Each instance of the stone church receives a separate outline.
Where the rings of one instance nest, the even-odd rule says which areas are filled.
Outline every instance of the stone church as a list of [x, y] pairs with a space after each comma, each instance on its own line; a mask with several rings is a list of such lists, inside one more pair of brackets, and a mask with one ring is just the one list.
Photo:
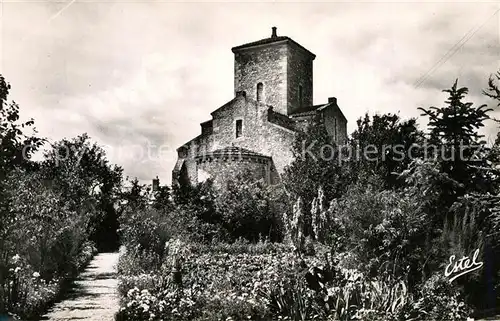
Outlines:
[[315, 118], [320, 120], [320, 126], [325, 126], [328, 133], [336, 143], [341, 144], [347, 139], [347, 120], [338, 106], [336, 98], [331, 96], [324, 104], [313, 105], [313, 62], [316, 56], [291, 38], [277, 35], [277, 31], [274, 26], [270, 37], [231, 48], [234, 55], [234, 98], [212, 112], [211, 119], [201, 124], [201, 134], [177, 149], [178, 158], [172, 173], [172, 184], [198, 183], [209, 178], [214, 180], [215, 186], [221, 186], [228, 180], [245, 171], [250, 171], [256, 179], [262, 179], [268, 184], [278, 184], [285, 167], [293, 161], [292, 144], [296, 133], [305, 129]]

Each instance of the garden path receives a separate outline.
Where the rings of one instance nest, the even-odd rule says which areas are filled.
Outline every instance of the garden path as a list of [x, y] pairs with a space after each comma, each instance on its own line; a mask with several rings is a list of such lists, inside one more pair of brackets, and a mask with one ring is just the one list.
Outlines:
[[118, 283], [116, 273], [116, 265], [118, 262], [119, 253], [100, 253], [94, 257], [88, 266], [79, 276], [75, 281], [73, 286], [66, 295], [64, 300], [56, 304], [41, 320], [60, 321], [72, 320], [101, 321], [114, 321], [114, 314], [119, 310], [119, 304], [117, 292], [117, 287]]

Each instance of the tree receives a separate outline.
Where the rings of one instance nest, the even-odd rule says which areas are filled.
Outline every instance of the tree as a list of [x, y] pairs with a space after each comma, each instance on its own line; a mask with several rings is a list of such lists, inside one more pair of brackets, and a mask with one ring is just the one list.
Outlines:
[[345, 160], [341, 159], [340, 149], [329, 135], [320, 117], [316, 117], [306, 130], [298, 132], [293, 143], [292, 148], [294, 159], [292, 163], [285, 168], [285, 172], [282, 179], [285, 189], [289, 195], [290, 203], [301, 197], [303, 208], [302, 210], [305, 214], [303, 227], [305, 236], [310, 236], [313, 232], [312, 227], [311, 204], [316, 195], [319, 188], [323, 189], [326, 199], [338, 198], [344, 193], [350, 180], [349, 173], [346, 169], [345, 164]]
[[36, 168], [36, 164], [30, 161], [31, 156], [43, 145], [44, 139], [36, 136], [36, 131], [34, 128], [34, 122], [32, 119], [25, 122], [20, 122], [20, 115], [19, 106], [13, 101], [8, 103], [8, 97], [11, 86], [7, 83], [2, 75], [0, 75], [0, 298], [0, 314], [7, 308], [3, 299], [3, 286], [9, 282], [8, 277], [8, 271], [5, 258], [9, 257], [10, 251], [16, 242], [12, 242], [14, 232], [17, 226], [18, 219], [16, 211], [13, 208], [13, 203], [20, 195], [13, 195], [12, 188], [18, 186], [18, 182], [14, 182], [11, 177], [13, 173], [19, 170], [31, 170]]
[[[35, 136], [36, 132], [34, 128], [34, 120], [32, 119], [25, 122], [20, 122], [19, 106], [14, 101], [9, 103], [7, 102], [9, 91], [11, 87], [5, 80], [0, 74], [0, 182], [4, 179], [6, 174], [15, 167], [28, 167], [34, 165], [29, 161], [31, 157], [44, 143], [45, 139]], [[27, 134], [25, 130], [31, 130], [32, 134]]]
[[283, 176], [283, 183], [287, 191], [291, 194], [293, 199], [301, 197], [306, 207], [309, 207], [316, 194], [319, 187], [322, 186], [326, 196], [329, 199], [340, 196], [345, 188], [345, 181], [342, 176], [341, 167], [338, 156], [338, 148], [328, 134], [325, 128], [318, 117], [305, 131], [298, 132], [292, 146], [292, 150], [294, 158], [293, 162], [285, 168], [285, 173]]
[[500, 71], [498, 71], [495, 75], [491, 75], [488, 81], [488, 88], [483, 91], [484, 94], [489, 97], [497, 101], [498, 101], [498, 106], [500, 106], [500, 89], [496, 83], [495, 84], [495, 79], [496, 81], [500, 81]]
[[[396, 114], [387, 114], [370, 116], [367, 113], [364, 118], [359, 118], [357, 122], [357, 129], [353, 132], [350, 142], [351, 155], [361, 155], [361, 157], [351, 157], [349, 161], [349, 168], [351, 175], [351, 182], [355, 182], [361, 179], [365, 179], [369, 176], [374, 176], [382, 179], [383, 183], [386, 188], [392, 188], [398, 186], [398, 174], [407, 168], [411, 162], [413, 157], [417, 157], [418, 154], [409, 155], [412, 147], [422, 141], [423, 134], [417, 129], [416, 119], [411, 119], [404, 121]], [[366, 154], [371, 150], [376, 151], [376, 157]]]
[[239, 238], [243, 238], [254, 242], [260, 239], [268, 239], [274, 241], [281, 239], [281, 235], [277, 217], [273, 210], [271, 203], [271, 198], [266, 188], [265, 183], [261, 180], [255, 180], [250, 172], [245, 172], [228, 181], [227, 187], [219, 191], [216, 200], [216, 207], [217, 211], [220, 215], [222, 225], [230, 236], [231, 240], [235, 240]]
[[423, 112], [423, 116], [429, 116], [428, 126], [430, 130], [429, 140], [432, 145], [433, 150], [441, 165], [443, 172], [447, 173], [450, 177], [464, 185], [458, 190], [458, 195], [463, 195], [465, 191], [474, 190], [488, 191], [491, 184], [485, 173], [477, 168], [486, 165], [485, 153], [486, 145], [478, 131], [489, 118], [488, 113], [493, 109], [488, 109], [485, 104], [474, 108], [472, 102], [462, 102], [468, 91], [467, 87], [458, 88], [458, 79], [450, 89], [444, 90], [449, 96], [444, 107], [418, 108]]
[[141, 210], [147, 208], [149, 204], [149, 195], [150, 189], [144, 184], [140, 184], [138, 178], [133, 178], [129, 183], [131, 187], [123, 188], [120, 194], [120, 201], [122, 204], [122, 212], [126, 207], [126, 210], [133, 211]]
[[[0, 75], [0, 233], [4, 232], [6, 222], [10, 221], [11, 212], [9, 206], [10, 201], [6, 192], [8, 187], [4, 185], [7, 180], [8, 174], [16, 168], [22, 168], [27, 169], [35, 166], [30, 160], [31, 156], [42, 146], [45, 140], [35, 136], [34, 122], [32, 119], [25, 122], [20, 122], [19, 106], [14, 102], [7, 103], [9, 92], [11, 86], [7, 83], [2, 75]], [[32, 130], [32, 134], [25, 133], [26, 130]]]
[[118, 226], [117, 213], [115, 209], [115, 202], [117, 201], [122, 179], [122, 168], [110, 164], [106, 158], [105, 151], [95, 143], [91, 142], [87, 133], [71, 139], [64, 139], [53, 144], [52, 149], [45, 153], [45, 159], [42, 163], [41, 167], [46, 179], [52, 181], [55, 189], [61, 193], [70, 210], [77, 212], [83, 215], [91, 215], [90, 223], [88, 227], [88, 232], [101, 250], [112, 250], [118, 246], [118, 237], [117, 232]]
[[164, 185], [165, 186], [158, 186], [158, 189], [155, 191], [153, 191], [154, 197], [153, 203], [152, 205], [154, 209], [167, 211], [172, 209], [173, 207], [170, 197], [171, 196], [170, 189], [168, 186]]

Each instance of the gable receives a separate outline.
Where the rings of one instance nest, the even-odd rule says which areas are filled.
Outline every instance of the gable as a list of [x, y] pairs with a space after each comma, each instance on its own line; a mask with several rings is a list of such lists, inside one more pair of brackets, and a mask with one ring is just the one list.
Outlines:
[[246, 96], [244, 92], [238, 92], [235, 98], [234, 98], [223, 105], [212, 112], [211, 113], [212, 117], [215, 118], [220, 114], [229, 109], [233, 108], [235, 104], [242, 101], [242, 100], [246, 100]]

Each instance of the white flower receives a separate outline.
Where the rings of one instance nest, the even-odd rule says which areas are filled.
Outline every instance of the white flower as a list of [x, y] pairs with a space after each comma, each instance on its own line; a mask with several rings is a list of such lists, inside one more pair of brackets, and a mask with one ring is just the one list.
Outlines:
[[34, 278], [39, 278], [40, 276], [39, 272], [34, 272], [33, 275]]
[[127, 291], [127, 296], [129, 296], [129, 297], [133, 295], [134, 293], [138, 291], [138, 290], [136, 287], [132, 289], [129, 289], [128, 293]]
[[20, 267], [16, 267], [14, 271], [14, 273], [18, 273], [21, 269]]
[[19, 254], [17, 254], [13, 256], [12, 259], [12, 260], [14, 264], [18, 262], [20, 259], [20, 258]]

